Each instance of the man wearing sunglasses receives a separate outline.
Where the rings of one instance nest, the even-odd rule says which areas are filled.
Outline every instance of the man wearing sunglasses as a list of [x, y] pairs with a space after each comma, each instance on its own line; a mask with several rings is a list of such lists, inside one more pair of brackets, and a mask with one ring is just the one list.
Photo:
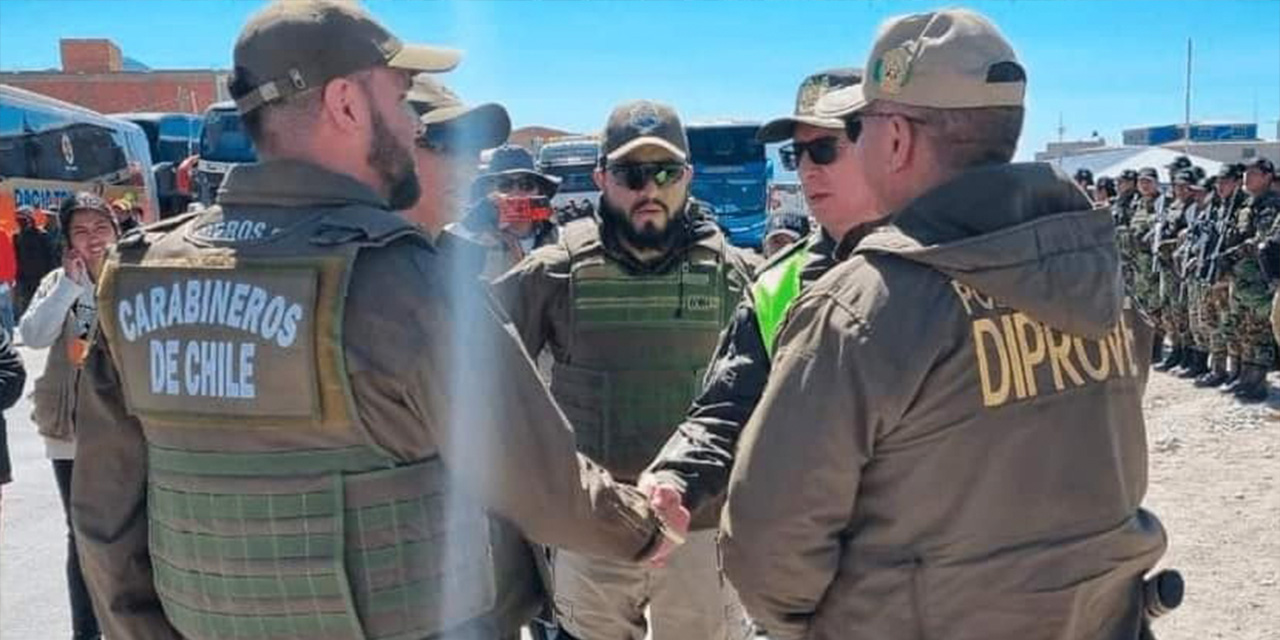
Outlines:
[[861, 84], [823, 96], [817, 114], [845, 119], [852, 159], [847, 179], [863, 214], [890, 214], [890, 222], [843, 249], [850, 255], [807, 289], [792, 305], [778, 335], [767, 386], [742, 435], [729, 486], [720, 539], [725, 570], [751, 616], [775, 639], [835, 640], [945, 634], [965, 638], [1116, 639], [1138, 637], [1143, 574], [1159, 560], [1167, 543], [1159, 521], [1140, 507], [1148, 476], [1141, 402], [1150, 358], [1151, 326], [1123, 306], [1113, 226], [1069, 178], [1047, 164], [1010, 164], [1022, 129], [1025, 74], [1012, 48], [989, 20], [966, 9], [894, 17], [879, 29]]
[[[634, 482], [680, 420], [699, 386], [704, 368], [750, 277], [750, 255], [729, 245], [712, 221], [692, 210], [688, 193], [692, 176], [686, 132], [675, 110], [664, 104], [640, 100], [619, 105], [610, 116], [602, 136], [600, 164], [593, 177], [601, 190], [598, 219], [582, 219], [564, 225], [558, 243], [536, 250], [493, 285], [534, 358], [548, 346], [554, 357], [550, 388], [575, 429], [580, 450], [593, 456], [617, 477]], [[564, 550], [556, 552], [554, 567], [556, 601], [563, 632], [581, 640], [641, 638], [651, 629], [654, 640], [743, 638], [750, 632], [740, 604], [717, 570], [714, 531], [707, 526], [718, 515], [713, 511], [701, 514], [706, 521], [661, 568], [598, 558]]]
[[539, 172], [531, 154], [523, 148], [515, 145], [504, 145], [494, 149], [486, 170], [475, 178], [469, 188], [469, 205], [462, 220], [447, 227], [446, 232], [451, 240], [465, 241], [478, 252], [479, 272], [484, 279], [491, 279], [500, 276], [511, 268], [533, 249], [556, 241], [556, 225], [552, 222], [549, 201], [559, 188], [560, 178]]
[[427, 74], [418, 74], [406, 99], [419, 117], [420, 128], [415, 138], [414, 153], [420, 190], [423, 195], [414, 206], [401, 213], [435, 239], [450, 222], [457, 220], [466, 203], [466, 195], [479, 161], [480, 151], [504, 144], [512, 127], [507, 111], [501, 105], [490, 103], [473, 106], [466, 106], [453, 91]]

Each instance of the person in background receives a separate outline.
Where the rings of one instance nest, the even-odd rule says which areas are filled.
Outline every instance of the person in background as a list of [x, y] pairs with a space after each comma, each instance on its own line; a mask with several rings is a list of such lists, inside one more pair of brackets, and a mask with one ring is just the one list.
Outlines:
[[75, 388], [96, 314], [95, 284], [108, 250], [120, 236], [112, 206], [94, 194], [80, 192], [62, 202], [59, 217], [68, 245], [62, 266], [50, 272], [42, 281], [19, 324], [19, 330], [25, 345], [32, 348], [50, 348], [45, 370], [35, 384], [33, 395], [34, 411], [32, 417], [45, 441], [47, 455], [51, 460], [64, 510], [68, 519], [68, 552], [66, 570], [75, 639], [100, 638], [99, 628], [82, 575], [69, 515], [69, 504], [75, 457], [74, 410]]
[[[0, 331], [0, 412], [8, 410], [17, 402], [21, 395], [26, 379], [26, 372], [21, 359], [7, 331]], [[7, 441], [7, 429], [4, 415], [0, 413], [0, 497], [2, 497], [2, 486], [12, 481], [11, 467]]]
[[794, 243], [799, 241], [809, 235], [810, 230], [809, 217], [794, 213], [776, 213], [770, 217], [765, 235], [763, 239], [763, 254], [767, 259]]
[[19, 231], [13, 238], [13, 242], [17, 265], [17, 282], [16, 313], [20, 317], [29, 304], [41, 281], [47, 274], [58, 266], [55, 244], [47, 232], [37, 225], [34, 218], [34, 210], [27, 205], [18, 210], [17, 215]]

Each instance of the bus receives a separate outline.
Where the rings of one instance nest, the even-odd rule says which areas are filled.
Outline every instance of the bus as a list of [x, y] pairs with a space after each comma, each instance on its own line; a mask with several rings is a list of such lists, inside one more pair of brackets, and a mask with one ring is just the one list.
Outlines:
[[599, 141], [593, 137], [556, 138], [543, 144], [538, 151], [538, 167], [541, 172], [558, 177], [562, 180], [558, 190], [551, 204], [558, 209], [566, 207], [571, 203], [584, 204], [594, 207], [600, 192], [592, 177], [598, 161], [600, 150]]
[[179, 192], [175, 173], [184, 160], [196, 153], [204, 121], [200, 116], [182, 113], [140, 112], [112, 114], [115, 118], [124, 119], [140, 126], [147, 136], [157, 185], [162, 217], [184, 212], [192, 194]]
[[160, 211], [148, 140], [142, 128], [135, 124], [106, 116], [82, 107], [8, 85], [0, 85], [0, 229], [11, 232], [16, 229], [16, 209], [28, 205], [45, 212], [54, 212], [65, 198], [78, 191], [95, 192], [109, 201], [124, 199], [132, 201], [141, 211], [141, 223], [156, 221]]
[[690, 161], [694, 168], [692, 196], [712, 207], [717, 222], [731, 243], [741, 247], [760, 249], [767, 224], [767, 188], [772, 176], [772, 163], [767, 160], [765, 146], [755, 138], [760, 124], [747, 122], [714, 122], [689, 125], [686, 129], [690, 148]]
[[204, 114], [202, 131], [199, 140], [199, 159], [193, 184], [197, 201], [206, 206], [213, 204], [219, 187], [227, 172], [236, 165], [257, 162], [257, 157], [253, 144], [243, 126], [237, 107], [233, 100], [212, 104]]

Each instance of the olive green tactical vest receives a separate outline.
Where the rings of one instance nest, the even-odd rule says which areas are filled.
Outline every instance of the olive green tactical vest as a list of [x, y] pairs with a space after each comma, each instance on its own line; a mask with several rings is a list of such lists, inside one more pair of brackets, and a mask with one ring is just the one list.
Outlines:
[[[284, 228], [257, 227], [252, 240], [224, 240], [203, 230], [230, 228], [216, 207], [127, 236], [107, 265], [99, 291], [100, 318], [131, 412], [141, 420], [149, 447], [148, 497], [149, 539], [155, 584], [168, 620], [187, 638], [415, 639], [431, 636], [491, 610], [495, 599], [488, 518], [468, 500], [445, 516], [448, 479], [438, 458], [405, 465], [370, 441], [353, 405], [343, 350], [345, 292], [357, 253], [416, 233], [399, 218], [373, 209], [357, 207], [299, 211]], [[236, 209], [227, 214], [242, 230], [255, 212]]]
[[70, 311], [64, 319], [59, 335], [48, 352], [45, 370], [34, 383], [32, 392], [33, 410], [32, 417], [41, 436], [70, 442], [74, 437], [73, 413], [77, 380], [79, 373], [78, 363], [73, 363], [68, 352], [70, 343], [75, 339], [74, 319]]
[[570, 333], [566, 358], [553, 364], [551, 391], [575, 429], [579, 449], [623, 480], [635, 480], [683, 418], [701, 386], [703, 372], [740, 294], [729, 275], [723, 238], [719, 235], [692, 245], [677, 266], [662, 274], [631, 274], [604, 253], [595, 221], [583, 220], [565, 226], [560, 241], [570, 255]]

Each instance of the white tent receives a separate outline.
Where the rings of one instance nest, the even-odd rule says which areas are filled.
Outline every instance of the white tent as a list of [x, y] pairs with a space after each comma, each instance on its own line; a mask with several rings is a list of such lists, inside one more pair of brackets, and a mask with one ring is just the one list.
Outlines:
[[[1167, 167], [1177, 157], [1183, 154], [1176, 150], [1160, 147], [1148, 147], [1137, 146], [1107, 148], [1082, 153], [1048, 161], [1058, 167], [1069, 177], [1074, 176], [1075, 172], [1082, 167], [1090, 170], [1096, 179], [1105, 176], [1117, 178], [1122, 171], [1129, 169], [1136, 171], [1146, 167], [1155, 167], [1159, 173], [1162, 183], [1167, 184], [1172, 182]], [[1192, 164], [1204, 168], [1207, 177], [1216, 175], [1223, 163], [1215, 160], [1189, 154]]]

